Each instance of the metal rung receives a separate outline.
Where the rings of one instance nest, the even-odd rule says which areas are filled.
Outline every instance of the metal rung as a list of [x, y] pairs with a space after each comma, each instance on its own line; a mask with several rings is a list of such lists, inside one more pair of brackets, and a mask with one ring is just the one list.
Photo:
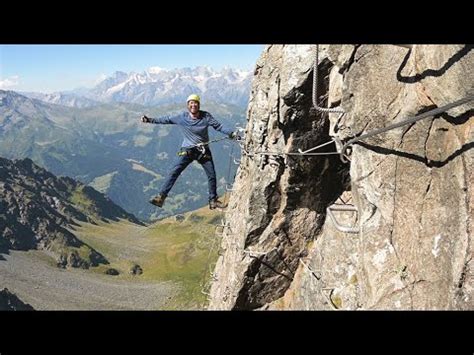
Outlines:
[[257, 251], [247, 250], [242, 250], [243, 253], [251, 255], [251, 254], [260, 255], [266, 255], [273, 251], [277, 249], [277, 247], [273, 247], [273, 248], [266, 252]]
[[338, 211], [351, 211], [358, 212], [357, 208], [353, 205], [347, 205], [349, 204], [345, 205], [333, 205], [328, 207], [326, 211], [333, 223], [336, 229], [339, 231], [347, 233], [359, 233], [359, 229], [358, 227], [354, 227], [346, 226], [339, 224], [336, 219], [332, 212], [333, 210]]
[[249, 255], [253, 254], [258, 255], [265, 255], [268, 253], [266, 252], [252, 251], [246, 250], [241, 251], [246, 254], [250, 254]]
[[328, 208], [332, 209], [330, 210], [343, 211], [353, 211], [358, 212], [358, 210], [354, 205], [350, 204], [334, 204]]
[[[221, 236], [224, 232], [225, 228], [230, 228], [230, 224], [229, 226], [226, 222], [226, 224], [217, 225], [215, 228], [215, 234], [221, 234]], [[222, 232], [217, 232], [218, 227], [219, 228], [222, 228]]]

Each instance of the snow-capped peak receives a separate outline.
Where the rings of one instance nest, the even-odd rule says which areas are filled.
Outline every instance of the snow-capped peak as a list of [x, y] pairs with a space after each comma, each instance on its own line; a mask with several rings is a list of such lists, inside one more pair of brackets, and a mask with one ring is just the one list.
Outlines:
[[165, 69], [158, 66], [153, 66], [140, 73], [133, 72], [127, 73], [117, 72], [91, 90], [90, 97], [100, 101], [130, 102], [147, 105], [155, 105], [170, 102], [182, 102], [190, 93], [195, 92], [205, 96], [208, 101], [222, 102], [246, 105], [250, 88], [250, 73], [228, 67], [218, 71], [208, 66], [200, 66], [193, 68], [188, 67], [172, 69]]
[[147, 71], [149, 72], [147, 73], [154, 74], [159, 74], [160, 72], [167, 71], [167, 69], [159, 67], [160, 66], [152, 66], [154, 67], [150, 67]]

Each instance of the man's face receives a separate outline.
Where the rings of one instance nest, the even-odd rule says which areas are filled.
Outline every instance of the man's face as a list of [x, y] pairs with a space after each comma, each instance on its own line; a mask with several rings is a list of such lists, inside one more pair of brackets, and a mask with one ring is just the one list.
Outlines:
[[196, 114], [199, 110], [199, 102], [194, 100], [189, 100], [191, 101], [188, 101], [187, 105], [189, 112], [193, 113], [191, 114]]

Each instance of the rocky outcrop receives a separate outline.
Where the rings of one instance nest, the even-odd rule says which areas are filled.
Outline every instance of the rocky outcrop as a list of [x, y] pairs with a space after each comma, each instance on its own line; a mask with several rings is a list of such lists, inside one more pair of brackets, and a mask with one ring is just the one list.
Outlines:
[[[216, 265], [211, 292], [210, 309], [474, 309], [472, 230], [473, 175], [472, 132], [473, 101], [432, 117], [360, 141], [353, 145], [349, 163], [343, 164], [337, 155], [306, 156], [296, 155], [263, 155], [258, 152], [298, 152], [337, 138], [344, 143], [349, 139], [458, 100], [471, 94], [474, 76], [474, 47], [458, 45], [401, 47], [388, 45], [342, 45], [320, 46], [318, 102], [321, 107], [343, 107], [345, 115], [318, 113], [312, 105], [314, 46], [268, 46], [257, 63], [249, 106], [244, 153], [236, 178], [224, 229], [221, 254]], [[316, 151], [335, 152], [342, 144], [332, 143]], [[334, 204], [353, 205], [355, 211], [336, 210]], [[335, 228], [335, 222], [346, 226], [355, 233], [343, 232]], [[331, 206], [334, 210], [330, 219], [326, 209]]]
[[1, 290], [0, 291], [0, 310], [7, 311], [30, 310], [34, 310], [34, 308], [30, 305], [25, 303], [19, 299], [16, 295], [12, 293], [6, 288], [5, 288]]
[[85, 268], [108, 262], [105, 258], [92, 248], [81, 242], [70, 230], [78, 223], [74, 221], [86, 221], [92, 223], [101, 219], [106, 220], [124, 218], [136, 223], [140, 223], [133, 215], [129, 214], [92, 188], [81, 184], [70, 178], [64, 177], [59, 178], [36, 165], [29, 159], [11, 161], [7, 159], [0, 158], [0, 252], [5, 252], [11, 249], [19, 250], [42, 249], [52, 254], [57, 260], [58, 266], [64, 267], [68, 266]]

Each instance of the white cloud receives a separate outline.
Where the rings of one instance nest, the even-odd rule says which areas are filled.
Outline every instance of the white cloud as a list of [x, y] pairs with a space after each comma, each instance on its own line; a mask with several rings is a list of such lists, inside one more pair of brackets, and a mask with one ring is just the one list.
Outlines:
[[9, 89], [19, 85], [19, 76], [17, 75], [15, 75], [5, 79], [0, 79], [0, 89]]

